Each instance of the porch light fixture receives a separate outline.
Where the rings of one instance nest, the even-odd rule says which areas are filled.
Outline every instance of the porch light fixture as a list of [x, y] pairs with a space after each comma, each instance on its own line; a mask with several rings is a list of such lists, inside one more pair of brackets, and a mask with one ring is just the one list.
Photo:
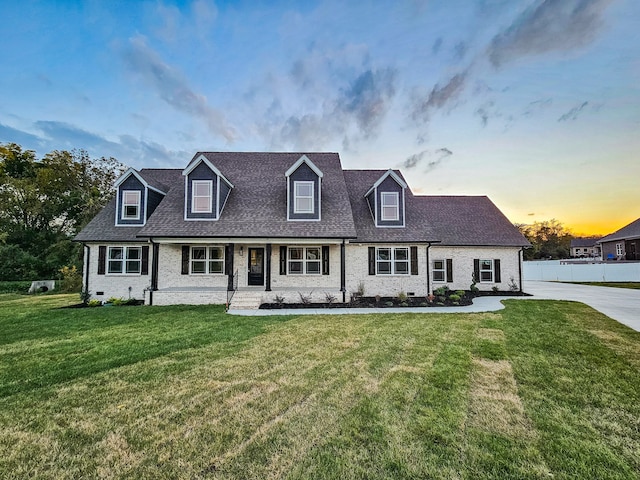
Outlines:
[[244, 247], [242, 246], [240, 246], [240, 248], [239, 252], [240, 256], [243, 256], [244, 251]]

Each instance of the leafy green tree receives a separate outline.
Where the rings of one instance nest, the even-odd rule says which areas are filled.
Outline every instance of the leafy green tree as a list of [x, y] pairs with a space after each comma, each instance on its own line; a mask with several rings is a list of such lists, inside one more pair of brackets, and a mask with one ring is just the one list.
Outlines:
[[64, 265], [80, 265], [80, 247], [71, 242], [71, 238], [103, 207], [112, 195], [112, 186], [118, 176], [125, 170], [125, 166], [112, 158], [91, 159], [85, 150], [63, 151], [52, 151], [38, 161], [34, 152], [14, 143], [0, 144], [0, 237], [7, 247], [17, 247], [21, 253], [14, 258], [21, 265], [15, 265], [10, 269], [0, 269], [0, 280], [28, 279], [37, 276], [54, 277]]
[[572, 236], [571, 232], [562, 223], [554, 219], [529, 224], [514, 224], [533, 246], [529, 249], [524, 250], [524, 260], [541, 259], [557, 259], [568, 258], [570, 255], [570, 244]]

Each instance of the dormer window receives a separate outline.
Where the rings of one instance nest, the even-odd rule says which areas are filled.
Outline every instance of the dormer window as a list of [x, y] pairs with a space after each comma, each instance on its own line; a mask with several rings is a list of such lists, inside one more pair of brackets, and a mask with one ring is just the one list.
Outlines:
[[323, 174], [315, 164], [304, 154], [285, 172], [287, 193], [287, 221], [317, 221], [321, 220], [322, 201], [321, 194]]
[[398, 192], [381, 192], [381, 221], [395, 221], [399, 220], [399, 196]]
[[209, 161], [205, 155], [198, 154], [182, 173], [185, 178], [184, 207], [184, 220], [215, 221], [219, 219], [231, 192], [233, 186], [215, 166]]
[[211, 213], [212, 209], [212, 192], [213, 182], [210, 180], [192, 180], [192, 211], [195, 213]]
[[123, 191], [122, 208], [122, 216], [121, 216], [123, 220], [140, 220], [140, 215], [141, 191], [136, 190]]
[[402, 178], [396, 173], [389, 168], [373, 185], [366, 193], [364, 197], [370, 210], [375, 226], [385, 228], [403, 228], [405, 225], [405, 191], [408, 187]]
[[294, 181], [294, 214], [314, 214], [314, 181]]

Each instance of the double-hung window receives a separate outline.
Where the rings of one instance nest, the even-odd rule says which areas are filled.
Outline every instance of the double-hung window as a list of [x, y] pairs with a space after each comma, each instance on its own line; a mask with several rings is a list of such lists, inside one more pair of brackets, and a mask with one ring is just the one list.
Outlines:
[[322, 273], [321, 268], [321, 247], [290, 247], [288, 250], [288, 274], [296, 274], [319, 275]]
[[480, 282], [490, 283], [494, 281], [494, 260], [480, 260], [479, 264], [480, 274]]
[[202, 274], [224, 274], [224, 247], [220, 246], [193, 246], [191, 249], [190, 272], [195, 275]]
[[405, 247], [399, 247], [397, 248], [376, 248], [376, 274], [381, 275], [389, 274], [402, 275], [409, 275], [409, 249]]
[[212, 180], [192, 180], [192, 213], [211, 213], [212, 209]]
[[616, 246], [616, 255], [618, 256], [622, 256], [623, 254], [623, 244], [621, 243], [617, 243]]
[[107, 273], [112, 274], [141, 274], [141, 267], [142, 251], [141, 247], [109, 247], [108, 254], [107, 269]]
[[445, 282], [446, 278], [446, 264], [444, 260], [434, 260], [433, 263], [432, 274], [433, 272], [433, 282]]
[[121, 218], [124, 220], [140, 220], [140, 214], [141, 192], [137, 190], [122, 190], [122, 211]]
[[399, 220], [399, 194], [396, 192], [381, 192], [380, 196], [381, 202], [381, 221], [395, 221]]
[[298, 214], [303, 213], [314, 213], [314, 181], [294, 181], [294, 213]]

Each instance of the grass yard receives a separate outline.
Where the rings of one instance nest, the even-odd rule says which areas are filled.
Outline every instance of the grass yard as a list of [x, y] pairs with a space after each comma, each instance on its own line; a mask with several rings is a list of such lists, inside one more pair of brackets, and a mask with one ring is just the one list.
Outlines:
[[56, 309], [77, 300], [77, 295], [0, 296], [0, 478], [204, 478], [379, 479], [426, 478], [477, 479], [494, 478], [615, 479], [640, 478], [640, 334], [581, 304], [556, 301], [508, 300], [504, 311], [481, 314], [405, 314], [250, 317], [227, 316], [220, 307], [120, 307], [89, 309]]

